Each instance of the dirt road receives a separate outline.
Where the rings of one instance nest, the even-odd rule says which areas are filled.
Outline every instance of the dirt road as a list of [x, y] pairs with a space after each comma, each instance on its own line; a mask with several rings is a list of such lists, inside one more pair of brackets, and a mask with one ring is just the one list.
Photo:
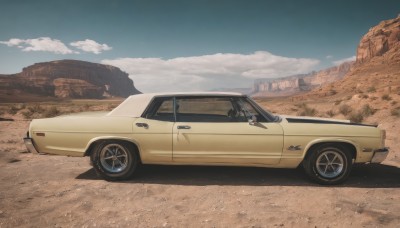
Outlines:
[[142, 167], [134, 179], [125, 182], [113, 183], [98, 178], [89, 164], [88, 158], [77, 158], [53, 156], [36, 156], [26, 153], [21, 139], [28, 125], [28, 121], [16, 121], [12, 122], [0, 122], [0, 227], [110, 227], [276, 227], [398, 227], [400, 223], [400, 168], [386, 165], [355, 166], [350, 178], [344, 185], [332, 187], [320, 186], [309, 182], [302, 170], [228, 167], [146, 166]]

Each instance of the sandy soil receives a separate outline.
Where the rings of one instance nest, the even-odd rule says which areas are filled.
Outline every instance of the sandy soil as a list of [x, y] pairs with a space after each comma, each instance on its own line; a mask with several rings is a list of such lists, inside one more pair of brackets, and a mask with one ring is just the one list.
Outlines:
[[[397, 152], [393, 153], [385, 165], [364, 165], [355, 167], [349, 180], [343, 185], [331, 187], [320, 186], [310, 182], [302, 170], [228, 167], [195, 167], [143, 166], [133, 180], [116, 183], [105, 181], [97, 177], [87, 158], [77, 158], [56, 156], [34, 155], [27, 153], [21, 140], [25, 133], [29, 122], [18, 117], [16, 121], [0, 121], [0, 227], [78, 227], [128, 227], [302, 227], [397, 227], [400, 222], [400, 171]], [[295, 113], [293, 104], [280, 105], [280, 101], [275, 101], [269, 106]], [[390, 145], [398, 145], [396, 131], [388, 132]], [[384, 123], [390, 130], [397, 120], [391, 119], [392, 125]]]

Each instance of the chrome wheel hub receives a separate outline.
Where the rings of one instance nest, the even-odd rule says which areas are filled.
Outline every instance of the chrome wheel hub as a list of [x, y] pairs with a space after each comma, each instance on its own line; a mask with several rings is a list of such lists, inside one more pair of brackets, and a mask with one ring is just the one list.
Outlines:
[[316, 167], [317, 171], [322, 177], [329, 178], [334, 178], [340, 175], [342, 172], [344, 168], [344, 161], [342, 156], [339, 152], [335, 151], [325, 151], [319, 155], [316, 161]]
[[118, 144], [108, 144], [101, 150], [100, 155], [100, 160], [101, 164], [105, 170], [112, 173], [116, 173], [124, 171], [127, 167], [128, 161], [128, 153], [125, 148]]

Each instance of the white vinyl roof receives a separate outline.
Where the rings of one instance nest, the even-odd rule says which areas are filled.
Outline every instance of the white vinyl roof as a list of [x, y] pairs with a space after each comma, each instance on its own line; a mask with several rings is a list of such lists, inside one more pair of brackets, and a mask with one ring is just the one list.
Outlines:
[[125, 100], [117, 107], [106, 115], [109, 116], [115, 116], [136, 117], [140, 117], [154, 97], [163, 96], [245, 96], [241, 93], [223, 92], [179, 92], [175, 93], [158, 93], [138, 94], [130, 96]]

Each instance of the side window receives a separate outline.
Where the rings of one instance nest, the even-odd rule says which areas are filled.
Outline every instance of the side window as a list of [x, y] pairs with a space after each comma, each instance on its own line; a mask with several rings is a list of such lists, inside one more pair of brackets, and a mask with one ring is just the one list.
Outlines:
[[170, 121], [170, 122], [174, 121], [173, 100], [173, 98], [155, 98], [147, 110], [143, 117], [147, 119], [151, 119], [163, 121]]
[[233, 104], [233, 100], [231, 98], [221, 97], [191, 97], [187, 98], [177, 98], [176, 103], [176, 113], [178, 122], [229, 122], [236, 121], [234, 113], [236, 113], [236, 110]]
[[250, 116], [254, 116], [256, 117], [258, 122], [266, 122], [266, 121], [265, 117], [260, 114], [246, 99], [240, 98], [238, 101], [241, 111], [240, 110], [239, 118], [244, 119], [246, 119], [246, 121], [252, 117]]

